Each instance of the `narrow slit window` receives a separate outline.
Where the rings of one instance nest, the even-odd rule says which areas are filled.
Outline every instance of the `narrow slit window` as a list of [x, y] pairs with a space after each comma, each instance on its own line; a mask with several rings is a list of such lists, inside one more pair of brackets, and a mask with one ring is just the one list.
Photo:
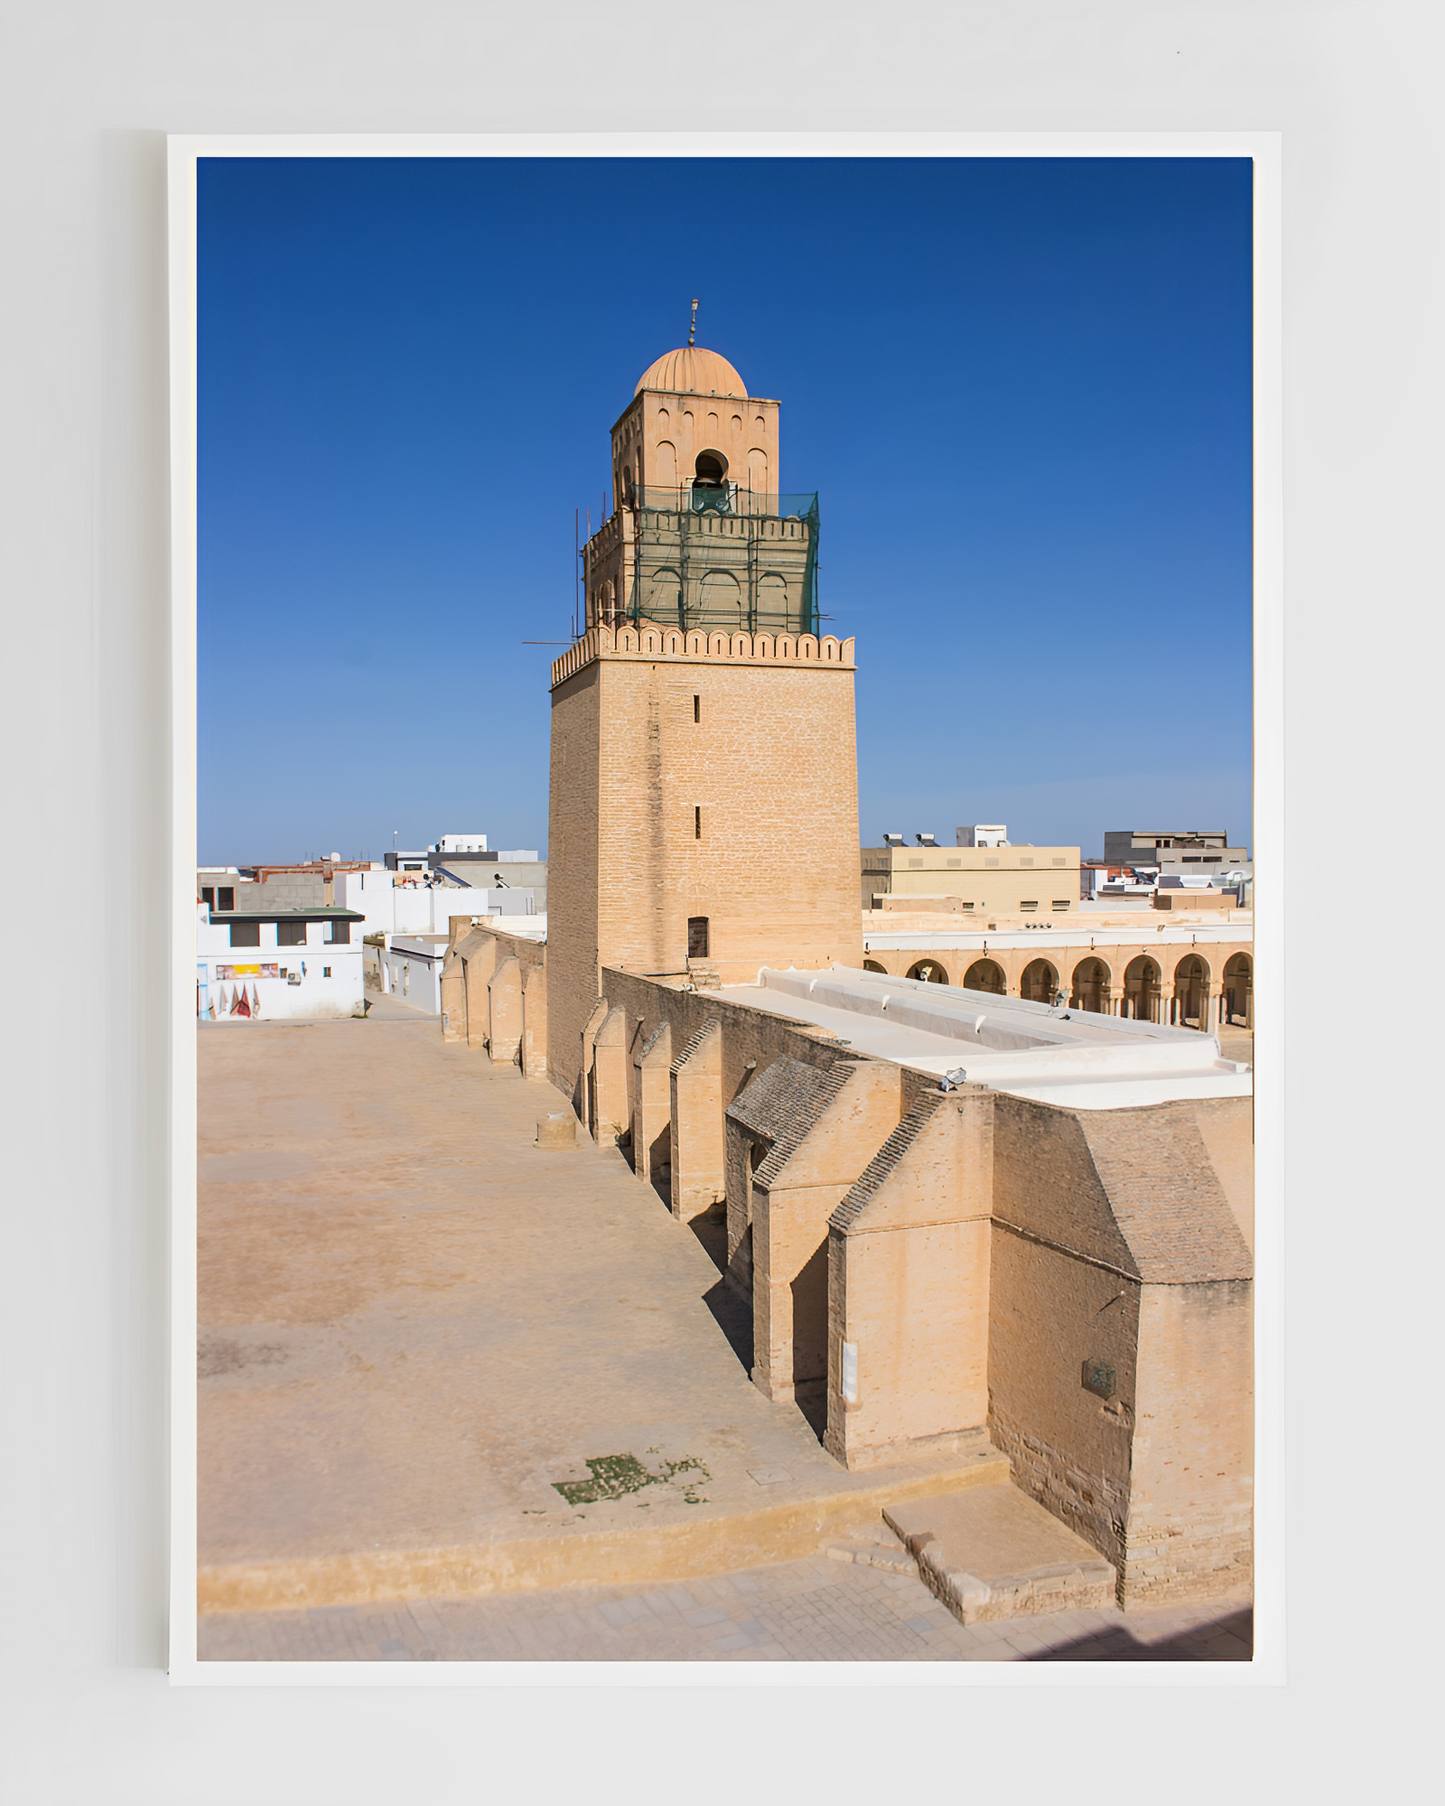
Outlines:
[[700, 723], [700, 694], [694, 694], [693, 699], [693, 718], [695, 723]]
[[695, 838], [701, 840], [702, 833], [701, 806], [695, 806], [694, 815], [694, 828]]

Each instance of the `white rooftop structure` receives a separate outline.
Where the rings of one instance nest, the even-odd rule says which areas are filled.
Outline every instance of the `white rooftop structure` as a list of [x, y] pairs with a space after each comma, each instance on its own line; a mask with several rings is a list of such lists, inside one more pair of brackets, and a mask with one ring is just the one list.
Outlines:
[[757, 984], [722, 987], [722, 999], [827, 1030], [857, 1053], [1050, 1104], [1086, 1109], [1131, 1107], [1187, 1099], [1250, 1096], [1253, 1082], [1249, 1065], [1223, 1059], [1214, 1035], [953, 987], [834, 966], [826, 971], [762, 970]]
[[875, 932], [871, 926], [864, 928], [864, 951], [947, 951], [972, 952], [984, 957], [992, 949], [1033, 949], [1042, 957], [1051, 947], [1068, 948], [1077, 958], [1077, 950], [1086, 939], [1092, 951], [1118, 947], [1203, 946], [1252, 940], [1252, 912], [1247, 920], [1233, 919], [1229, 922], [1156, 920], [1151, 912], [1147, 924], [1101, 925], [1072, 916], [1001, 929], [940, 927], [908, 932]]

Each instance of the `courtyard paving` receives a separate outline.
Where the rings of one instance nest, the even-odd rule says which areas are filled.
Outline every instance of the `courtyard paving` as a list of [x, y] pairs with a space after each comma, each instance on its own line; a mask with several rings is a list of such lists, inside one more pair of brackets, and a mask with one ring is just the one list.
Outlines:
[[[538, 1151], [536, 1120], [559, 1105], [558, 1092], [441, 1039], [436, 1020], [381, 998], [367, 1021], [206, 1025], [200, 1030], [199, 1341], [199, 1549], [202, 1606], [327, 1604], [441, 1591], [479, 1592], [496, 1583], [621, 1582], [638, 1575], [637, 1552], [724, 1531], [743, 1562], [798, 1556], [803, 1546], [778, 1543], [776, 1522], [751, 1549], [733, 1534], [744, 1520], [827, 1506], [835, 1513], [808, 1547], [891, 1476], [847, 1474], [823, 1449], [799, 1410], [763, 1399], [728, 1340], [729, 1303], [707, 1250], [613, 1150]], [[696, 1551], [679, 1573], [708, 1570]], [[877, 1521], [877, 1500], [855, 1515]]]
[[580, 1588], [467, 1600], [442, 1599], [303, 1611], [217, 1614], [200, 1621], [201, 1659], [240, 1661], [713, 1661], [750, 1662], [1249, 1661], [1250, 1623], [1247, 1610], [1220, 1607], [1124, 1614], [1115, 1609], [1057, 1614], [963, 1627], [918, 1579], [819, 1557], [646, 1588]]
[[[829, 1457], [798, 1410], [764, 1400], [738, 1358], [736, 1308], [704, 1246], [610, 1150], [538, 1151], [533, 1131], [559, 1094], [440, 1039], [437, 1019], [382, 997], [365, 1022], [213, 1025], [200, 1029], [199, 1654], [209, 1660], [1248, 1660], [1248, 1617], [1235, 1608], [1151, 1614], [1075, 1613], [964, 1629], [914, 1576], [826, 1558], [821, 1545], [847, 1521], [878, 1527], [877, 1487], [917, 1478], [918, 1469], [850, 1476]], [[690, 1564], [670, 1565], [677, 1535], [692, 1537]], [[662, 1546], [669, 1578], [638, 1578]], [[761, 1515], [771, 1527], [750, 1538], [737, 1530]], [[842, 1506], [811, 1536], [809, 1514]]]

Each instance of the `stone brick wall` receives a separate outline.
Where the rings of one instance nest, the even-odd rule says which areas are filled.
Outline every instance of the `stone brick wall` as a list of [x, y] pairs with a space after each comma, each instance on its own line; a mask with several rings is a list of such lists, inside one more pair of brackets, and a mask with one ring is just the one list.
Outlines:
[[[1248, 1248], [1208, 1150], [1201, 1121], [1221, 1147], [1241, 1137], [1238, 1111], [1213, 1112], [1210, 1103], [1174, 1103], [1142, 1109], [1076, 1113], [1001, 1095], [995, 1101], [995, 1186], [989, 1366], [989, 1425], [996, 1444], [1013, 1460], [1015, 1480], [1116, 1564], [1123, 1603], [1219, 1597], [1248, 1583], [1252, 1478], [1251, 1262]], [[1108, 1373], [1110, 1397], [1086, 1382]]]
[[583, 1113], [581, 1043], [583, 1029], [598, 995], [599, 790], [601, 773], [601, 667], [593, 664], [553, 691], [552, 702], [548, 862], [549, 872], [548, 957], [549, 990], [547, 1059], [552, 1082], [570, 1097], [580, 1117]]
[[[478, 927], [471, 916], [457, 914], [449, 918], [449, 943], [440, 978], [442, 1036], [488, 1052], [496, 1064], [523, 1064], [527, 1029], [527, 1002], [530, 997], [534, 1013], [533, 1039], [546, 1035], [545, 946], [533, 940]], [[534, 1053], [528, 1076], [544, 1076], [545, 1066]], [[501, 981], [494, 980], [499, 968], [505, 967]]]
[[1144, 1287], [1140, 1326], [1128, 1541], [1120, 1592], [1125, 1605], [1185, 1602], [1243, 1592], [1252, 1581], [1252, 1518], [1253, 1430], [1251, 1344], [1252, 1286], [1246, 1280], [1184, 1286]]
[[[575, 1093], [580, 1079], [580, 1036], [604, 967], [640, 974], [692, 974], [703, 984], [751, 981], [762, 966], [862, 964], [862, 935], [856, 900], [857, 823], [852, 642], [630, 630], [591, 632], [554, 667], [549, 916], [550, 1061], [556, 1082]], [[706, 917], [709, 943], [706, 959], [690, 959], [688, 923]]]
[[[977, 1428], [986, 1420], [989, 1349], [990, 1217], [992, 1187], [992, 1095], [973, 1085], [952, 1093], [920, 1093], [833, 1213], [828, 1227], [829, 1347], [826, 1447], [851, 1469], [896, 1460]], [[844, 1344], [856, 1350], [857, 1397], [846, 1397], [841, 1370]]]
[[[1140, 1287], [1113, 1269], [1074, 1256], [994, 1220], [990, 1308], [988, 1424], [996, 1446], [1011, 1458], [1015, 1482], [1120, 1567], [1126, 1548]], [[1084, 1388], [1084, 1362], [1099, 1361], [1114, 1369], [1116, 1395], [1109, 1401]]]

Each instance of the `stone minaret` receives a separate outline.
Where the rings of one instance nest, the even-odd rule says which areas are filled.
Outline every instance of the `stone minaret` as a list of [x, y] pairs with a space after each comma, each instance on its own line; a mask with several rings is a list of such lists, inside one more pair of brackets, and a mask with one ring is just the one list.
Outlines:
[[780, 491], [777, 402], [751, 398], [731, 365], [715, 353], [691, 346], [662, 357], [646, 372], [612, 433], [615, 508], [584, 551], [587, 604], [584, 634], [553, 666], [548, 906], [549, 1070], [564, 1089], [578, 1086], [583, 1034], [606, 966], [705, 988], [754, 980], [761, 966], [862, 965], [852, 642], [817, 632], [817, 497]]

